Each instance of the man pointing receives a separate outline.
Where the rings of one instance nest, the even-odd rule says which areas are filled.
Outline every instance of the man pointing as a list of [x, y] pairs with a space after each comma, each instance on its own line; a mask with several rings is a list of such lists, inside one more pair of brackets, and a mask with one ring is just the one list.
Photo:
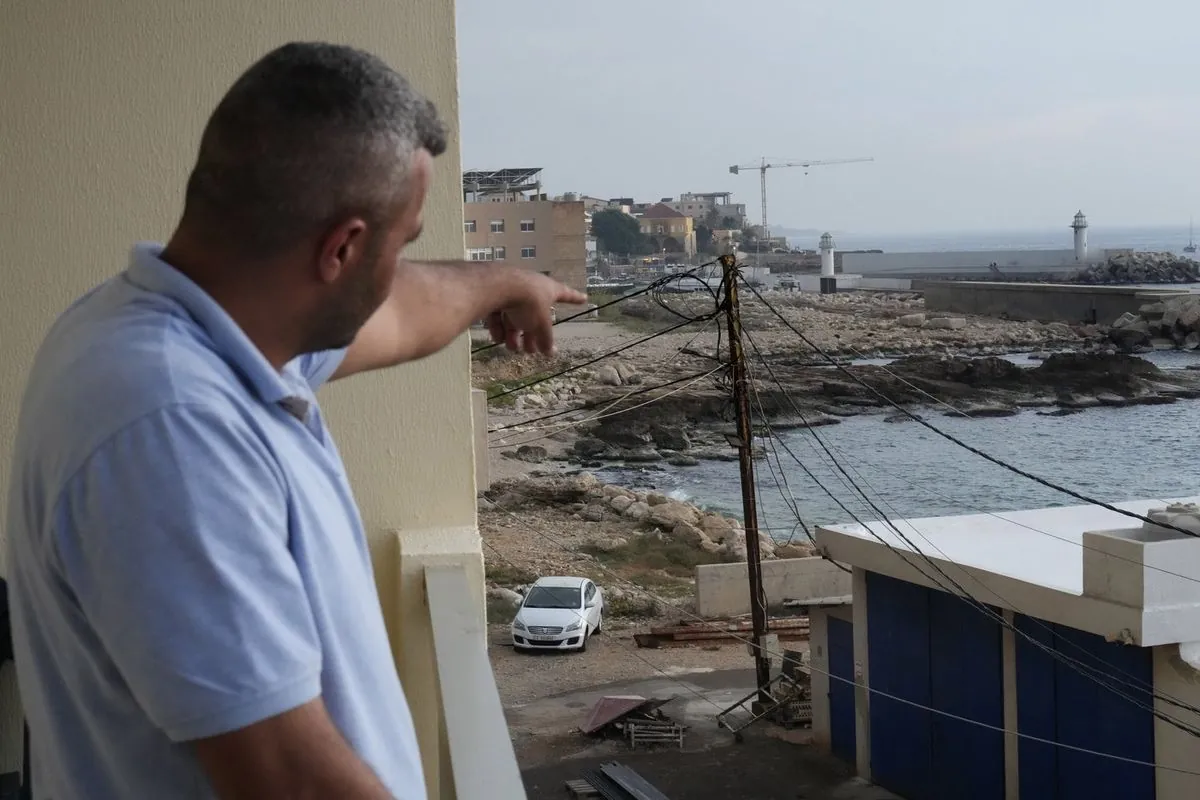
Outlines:
[[478, 318], [512, 348], [550, 352], [552, 304], [585, 302], [584, 296], [538, 274], [492, 264], [410, 262], [402, 252], [421, 232], [423, 202], [447, 134], [432, 105], [381, 60], [349, 47], [292, 43], [268, 54], [237, 80], [209, 119], [186, 191], [183, 218], [167, 243], [135, 246], [127, 270], [79, 299], [50, 330], [33, 366], [20, 417], [8, 503], [9, 575], [20, 690], [31, 730], [35, 793], [54, 800], [148, 798], [425, 798], [412, 720], [392, 662], [360, 518], [338, 453], [313, 394], [322, 383], [418, 359], [442, 349]]

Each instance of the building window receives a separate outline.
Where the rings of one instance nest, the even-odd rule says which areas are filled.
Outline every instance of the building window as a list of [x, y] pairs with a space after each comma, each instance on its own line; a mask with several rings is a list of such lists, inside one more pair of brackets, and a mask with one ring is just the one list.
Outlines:
[[493, 248], [493, 260], [506, 260], [506, 247], [502, 246], [497, 246]]
[[468, 257], [470, 261], [489, 261], [493, 259], [492, 248], [470, 248], [468, 251]]
[[491, 233], [503, 233], [505, 229], [505, 225], [504, 220], [491, 220], [490, 225], [490, 229]]
[[531, 232], [535, 231], [535, 221], [531, 219], [520, 220], [520, 232]]
[[536, 246], [527, 246], [521, 248], [521, 259], [532, 259], [536, 258]]
[[466, 220], [464, 223], [464, 229], [465, 233], [476, 233], [476, 220]]
[[656, 231], [659, 235], [660, 234], [664, 233], [664, 226], [662, 225], [657, 225], [656, 227]]

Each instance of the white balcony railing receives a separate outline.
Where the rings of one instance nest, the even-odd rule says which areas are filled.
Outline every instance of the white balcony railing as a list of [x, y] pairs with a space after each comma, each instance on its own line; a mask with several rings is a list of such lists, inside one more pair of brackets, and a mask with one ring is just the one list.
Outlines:
[[394, 534], [399, 545], [399, 577], [394, 619], [394, 649], [418, 735], [431, 800], [524, 800], [526, 796], [488, 654], [484, 604], [483, 563], [478, 534], [473, 528], [448, 531], [405, 531]]

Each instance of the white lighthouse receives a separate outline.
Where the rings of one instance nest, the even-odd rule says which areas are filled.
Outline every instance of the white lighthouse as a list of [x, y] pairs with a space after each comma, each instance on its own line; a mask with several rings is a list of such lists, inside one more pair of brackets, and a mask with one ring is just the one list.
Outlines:
[[820, 238], [819, 246], [821, 263], [821, 275], [824, 277], [831, 277], [835, 275], [834, 262], [834, 250], [835, 246], [832, 235], [827, 231]]
[[1071, 227], [1074, 232], [1074, 257], [1076, 262], [1086, 262], [1087, 258], [1087, 230], [1088, 224], [1085, 216], [1080, 209], [1075, 216]]
[[832, 235], [826, 231], [820, 238], [819, 245], [821, 268], [821, 278], [820, 282], [821, 294], [837, 292], [837, 281], [835, 275], [835, 269], [834, 252], [835, 246]]

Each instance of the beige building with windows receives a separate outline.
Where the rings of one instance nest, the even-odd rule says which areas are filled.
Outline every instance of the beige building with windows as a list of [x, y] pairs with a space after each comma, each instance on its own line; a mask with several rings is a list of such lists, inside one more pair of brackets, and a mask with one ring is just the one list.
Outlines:
[[[509, 185], [494, 193], [473, 192], [464, 178], [464, 193], [468, 199], [464, 204], [464, 234], [467, 258], [473, 261], [501, 261], [519, 265], [552, 277], [571, 287], [582, 291], [586, 289], [586, 242], [588, 231], [584, 203], [578, 200], [527, 199]], [[475, 180], [470, 186], [477, 190], [481, 181]]]
[[657, 203], [644, 210], [638, 220], [641, 232], [652, 240], [657, 248], [672, 253], [681, 253], [688, 257], [695, 256], [697, 249], [694, 219], [662, 203]]

